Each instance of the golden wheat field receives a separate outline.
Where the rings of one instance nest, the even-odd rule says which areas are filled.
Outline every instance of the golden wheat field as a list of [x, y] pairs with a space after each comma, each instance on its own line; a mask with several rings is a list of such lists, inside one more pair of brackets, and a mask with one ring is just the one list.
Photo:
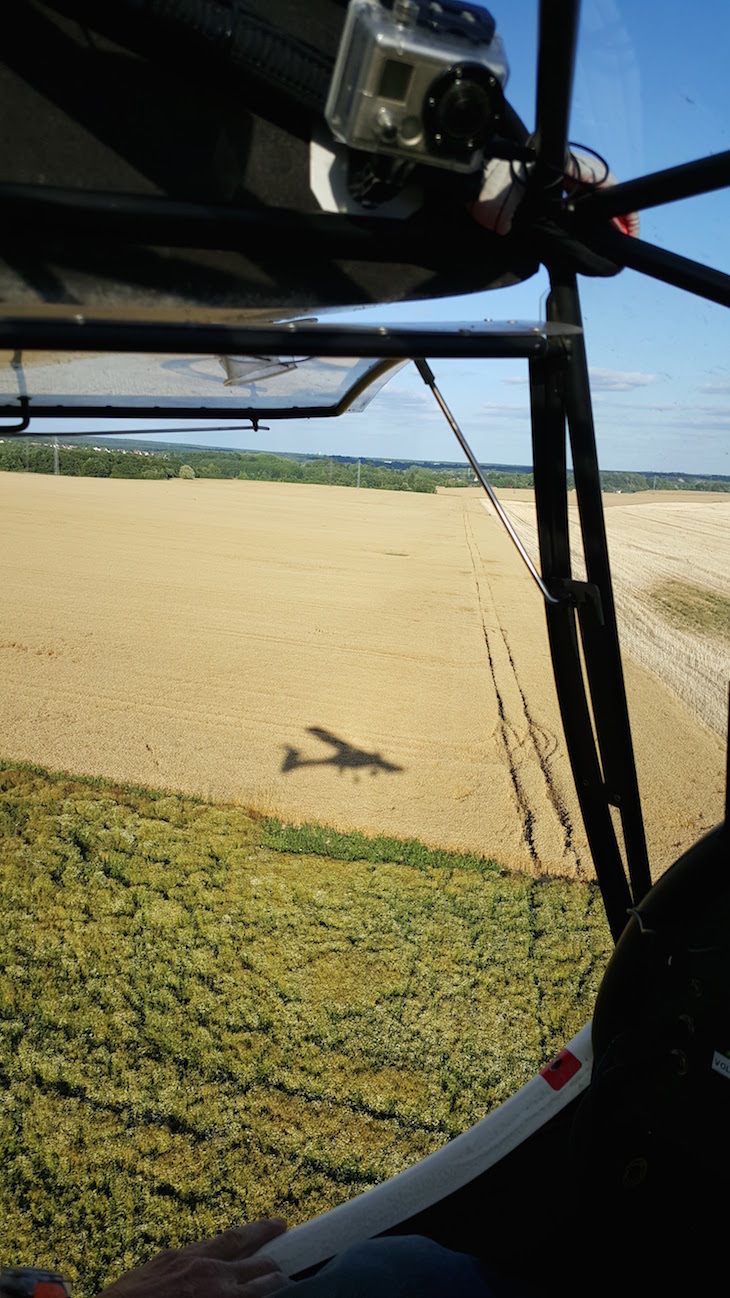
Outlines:
[[[665, 682], [707, 726], [724, 736], [728, 717], [728, 683], [730, 679], [730, 499], [693, 492], [655, 492], [648, 498], [617, 494], [606, 496], [608, 537], [621, 641], [625, 652]], [[538, 555], [534, 502], [515, 499], [507, 502], [508, 513], [534, 557]], [[575, 574], [586, 576], [580, 547], [578, 510], [575, 504], [570, 507], [571, 551]]]
[[[4, 578], [0, 656], [0, 757], [187, 792], [268, 810], [290, 820], [316, 820], [338, 827], [420, 838], [430, 845], [475, 850], [534, 873], [590, 877], [591, 870], [557, 712], [541, 599], [498, 523], [470, 491], [424, 495], [257, 482], [109, 480], [0, 473], [0, 517]], [[607, 511], [621, 610], [636, 608], [627, 679], [652, 865], [656, 874], [722, 814], [724, 747], [704, 709], [705, 682], [695, 697], [679, 697], [676, 625], [664, 617], [665, 663], [646, 631], [653, 528], [661, 529], [660, 562], [685, 542], [689, 513], [670, 529], [671, 508], [657, 497]], [[728, 504], [692, 500], [693, 553], [711, 555], [715, 577], [730, 570]], [[509, 506], [528, 536], [530, 501], [513, 499]], [[716, 634], [680, 632], [712, 650]], [[707, 563], [693, 581], [712, 584]]]

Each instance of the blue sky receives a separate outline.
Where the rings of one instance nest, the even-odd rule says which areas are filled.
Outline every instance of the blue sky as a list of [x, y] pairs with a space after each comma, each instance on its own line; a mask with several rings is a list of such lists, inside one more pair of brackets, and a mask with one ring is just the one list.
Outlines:
[[[730, 373], [727, 311], [628, 271], [611, 280], [580, 280], [602, 467], [730, 474]], [[730, 148], [730, 124], [727, 59], [730, 48], [730, 6], [722, 0], [700, 0], [691, 7], [676, 0], [583, 0], [571, 133], [571, 139], [598, 149], [620, 180]], [[458, 447], [414, 369], [410, 367], [392, 381], [366, 411], [339, 419], [272, 424], [271, 431], [180, 435], [177, 440], [288, 450], [399, 458], [458, 459]], [[433, 365], [444, 394], [484, 463], [529, 463], [531, 459], [525, 363], [517, 362], [453, 362]], [[727, 191], [654, 210], [642, 216], [641, 237], [730, 272], [730, 195]], [[541, 318], [547, 282], [543, 273], [517, 288], [427, 304], [410, 304], [358, 313], [357, 321]], [[512, 65], [507, 94], [529, 126], [534, 119], [537, 0], [494, 0], [492, 7]]]

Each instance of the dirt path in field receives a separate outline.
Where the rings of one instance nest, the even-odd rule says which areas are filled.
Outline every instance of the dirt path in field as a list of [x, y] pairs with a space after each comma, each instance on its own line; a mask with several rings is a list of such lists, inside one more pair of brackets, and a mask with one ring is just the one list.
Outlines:
[[[0, 756], [249, 804], [288, 818], [420, 838], [431, 844], [484, 852], [511, 866], [542, 874], [589, 875], [590, 867], [555, 699], [541, 599], [497, 520], [469, 493], [428, 496], [287, 484], [199, 481], [139, 482], [0, 474], [0, 530], [4, 559], [4, 596], [0, 621]], [[723, 747], [659, 681], [637, 667], [638, 746], [653, 864], [659, 870], [721, 814]]]

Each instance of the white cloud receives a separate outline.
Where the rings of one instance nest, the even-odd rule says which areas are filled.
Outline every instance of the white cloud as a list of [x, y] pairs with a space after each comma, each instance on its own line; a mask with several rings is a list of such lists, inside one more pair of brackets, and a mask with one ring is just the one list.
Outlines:
[[522, 404], [510, 403], [484, 402], [480, 407], [480, 411], [488, 415], [511, 419], [511, 418], [517, 418], [524, 421], [529, 415], [529, 407], [527, 403]]
[[[638, 372], [631, 372], [591, 367], [589, 370], [592, 392], [605, 392], [628, 391], [649, 385], [657, 381], [657, 375]], [[519, 376], [504, 377], [503, 382], [512, 385], [526, 385], [528, 381], [527, 377]]]
[[697, 390], [707, 394], [730, 394], [730, 379], [724, 380], [712, 380], [697, 386]]
[[393, 385], [388, 387], [384, 397], [378, 403], [378, 410], [381, 416], [386, 409], [389, 417], [401, 419], [412, 418], [419, 420], [443, 420], [443, 416], [432, 394], [424, 387], [415, 390], [410, 390]]
[[590, 368], [589, 372], [592, 390], [596, 392], [606, 392], [629, 391], [650, 385], [657, 381], [657, 375], [638, 372], [629, 372], [599, 368]]
[[661, 426], [671, 425], [690, 428], [707, 427], [730, 427], [730, 409], [717, 405], [694, 403], [663, 402], [645, 403], [626, 401], [616, 401], [601, 407], [601, 418], [606, 419], [618, 410], [631, 412], [640, 423], [655, 422], [657, 416], [661, 417]]

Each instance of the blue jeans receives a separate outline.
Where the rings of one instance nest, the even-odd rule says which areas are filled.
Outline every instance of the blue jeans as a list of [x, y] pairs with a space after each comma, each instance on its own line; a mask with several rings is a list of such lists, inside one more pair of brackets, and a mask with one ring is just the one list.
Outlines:
[[349, 1249], [329, 1263], [316, 1275], [299, 1283], [292, 1292], [298, 1298], [500, 1298], [517, 1292], [511, 1287], [505, 1288], [496, 1277], [490, 1277], [477, 1259], [467, 1254], [454, 1252], [422, 1236], [395, 1236], [372, 1240]]

